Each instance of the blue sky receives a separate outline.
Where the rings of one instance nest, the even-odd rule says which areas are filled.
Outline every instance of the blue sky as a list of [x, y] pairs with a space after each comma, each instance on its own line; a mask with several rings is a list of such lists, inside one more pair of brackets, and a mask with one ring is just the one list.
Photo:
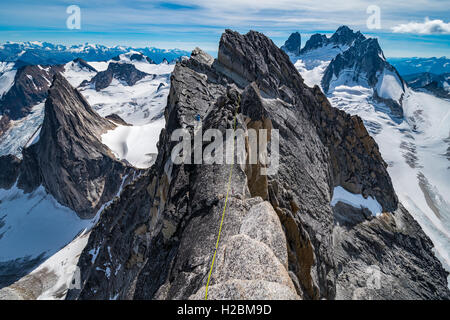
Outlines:
[[[196, 45], [213, 54], [217, 51], [218, 41], [224, 29], [228, 28], [243, 32], [253, 29], [264, 33], [273, 39], [276, 44], [281, 45], [292, 31], [300, 31], [303, 43], [313, 33], [331, 33], [338, 27], [344, 24], [369, 36], [378, 37], [386, 56], [392, 57], [407, 56], [450, 56], [450, 12], [448, 0], [369, 1], [363, 0], [331, 0], [327, 1], [309, 0], [175, 0], [166, 1], [150, 0], [125, 1], [111, 0], [58, 1], [54, 0], [39, 1], [23, 0], [7, 1], [3, 0], [0, 9], [0, 41], [45, 41], [64, 44], [95, 43], [111, 45], [153, 46], [163, 48], [176, 48], [192, 50]], [[78, 5], [81, 9], [81, 30], [67, 30], [66, 21], [69, 15], [65, 11], [69, 5]], [[371, 4], [380, 7], [380, 29], [368, 29], [366, 22], [369, 16], [366, 11]], [[426, 17], [433, 23], [425, 23]]]

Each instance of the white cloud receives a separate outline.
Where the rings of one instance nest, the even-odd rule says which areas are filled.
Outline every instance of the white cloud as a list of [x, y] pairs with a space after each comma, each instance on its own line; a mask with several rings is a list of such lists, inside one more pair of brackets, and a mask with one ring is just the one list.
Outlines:
[[430, 34], [450, 34], [450, 23], [445, 23], [444, 21], [436, 19], [437, 20], [430, 20], [427, 17], [423, 23], [415, 22], [410, 22], [406, 24], [402, 24], [392, 27], [393, 32], [398, 33], [407, 33]]

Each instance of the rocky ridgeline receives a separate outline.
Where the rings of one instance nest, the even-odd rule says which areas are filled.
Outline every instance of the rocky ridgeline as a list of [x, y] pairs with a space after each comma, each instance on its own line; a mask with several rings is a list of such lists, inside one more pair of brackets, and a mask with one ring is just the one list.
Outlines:
[[[219, 249], [209, 289], [209, 299], [330, 299], [353, 298], [378, 299], [426, 299], [449, 298], [446, 280], [447, 274], [433, 253], [431, 241], [398, 201], [376, 143], [368, 134], [360, 118], [333, 108], [318, 87], [308, 88], [286, 54], [264, 35], [252, 31], [245, 35], [228, 30], [221, 37], [217, 60], [197, 48], [192, 53], [191, 58], [177, 63], [171, 78], [171, 88], [165, 113], [166, 125], [159, 138], [157, 162], [136, 181], [125, 188], [120, 197], [107, 208], [92, 231], [88, 243], [79, 260], [82, 289], [69, 291], [67, 299], [203, 299], [226, 194], [230, 168], [233, 174]], [[185, 127], [193, 134], [197, 116], [201, 117], [204, 129], [215, 128], [224, 131], [233, 127], [235, 113], [237, 129], [279, 129], [280, 165], [278, 172], [269, 176], [259, 174], [264, 163], [241, 165], [213, 165], [173, 164], [170, 156], [175, 144], [170, 138], [174, 130]], [[359, 209], [340, 203], [333, 208], [330, 203], [335, 186], [342, 186], [349, 191], [376, 198], [383, 208], [383, 214], [376, 218]], [[368, 268], [379, 268], [381, 287], [366, 286]], [[246, 151], [251, 152], [251, 144], [245, 144]]]
[[73, 60], [72, 63], [76, 65], [81, 69], [83, 69], [88, 70], [93, 72], [97, 72], [98, 71], [87, 62], [84, 60], [80, 58], [77, 58]]
[[355, 33], [355, 32], [346, 26], [340, 26], [333, 35], [329, 38], [325, 35], [317, 33], [312, 35], [305, 44], [304, 48], [301, 49], [300, 54], [304, 54], [312, 50], [323, 47], [328, 45], [335, 46], [346, 46], [348, 47], [352, 45], [357, 41], [361, 41], [367, 39], [359, 31]]
[[72, 87], [62, 75], [56, 72], [45, 103], [45, 114], [38, 141], [23, 150], [23, 161], [13, 156], [0, 157], [0, 166], [2, 170], [0, 177], [0, 187], [10, 188], [17, 180], [17, 186], [27, 192], [31, 192], [41, 185], [63, 205], [72, 209], [82, 218], [92, 218], [103, 204], [112, 199], [117, 193], [123, 182], [123, 177], [132, 171], [131, 167], [115, 158], [111, 152], [100, 140], [100, 135], [108, 130], [115, 128], [115, 124], [97, 114], [78, 91]]

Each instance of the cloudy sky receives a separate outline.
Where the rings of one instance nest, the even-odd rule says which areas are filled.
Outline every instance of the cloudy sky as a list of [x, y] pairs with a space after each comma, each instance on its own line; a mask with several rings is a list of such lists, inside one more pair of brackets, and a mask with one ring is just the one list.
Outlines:
[[[163, 48], [176, 48], [191, 50], [197, 45], [213, 54], [216, 52], [219, 38], [225, 27], [246, 33], [250, 29], [261, 31], [273, 39], [276, 44], [281, 45], [292, 31], [300, 31], [303, 42], [313, 33], [331, 33], [340, 26], [344, 24], [355, 30], [360, 30], [368, 36], [378, 37], [386, 56], [393, 57], [426, 56], [450, 56], [450, 11], [449, 0], [403, 0], [391, 1], [341, 0], [173, 0], [166, 1], [150, 0], [125, 1], [113, 0], [49, 0], [43, 1], [23, 0], [3, 1], [0, 7], [0, 41], [46, 41], [65, 44], [94, 43], [113, 45], [153, 46]], [[66, 9], [71, 5], [78, 5], [81, 11], [81, 29], [68, 29], [66, 24], [69, 16]], [[367, 19], [372, 22], [369, 26], [375, 26], [378, 20], [371, 18], [379, 7], [379, 29], [368, 28]]]

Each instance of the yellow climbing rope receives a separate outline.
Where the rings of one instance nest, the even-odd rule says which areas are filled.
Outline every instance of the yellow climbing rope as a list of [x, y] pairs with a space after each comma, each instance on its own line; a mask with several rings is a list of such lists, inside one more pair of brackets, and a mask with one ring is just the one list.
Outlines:
[[[206, 286], [205, 296], [205, 300], [207, 300], [208, 294], [208, 290], [214, 264], [219, 244], [225, 213], [227, 205], [228, 199], [231, 183], [234, 161], [234, 134], [233, 136], [233, 142], [232, 163], [230, 166], [230, 170], [229, 174], [227, 190], [224, 207], [223, 210], [218, 234], [214, 253], [210, 269]], [[235, 132], [236, 128], [237, 107], [236, 106], [235, 111], [233, 129], [233, 133]]]

